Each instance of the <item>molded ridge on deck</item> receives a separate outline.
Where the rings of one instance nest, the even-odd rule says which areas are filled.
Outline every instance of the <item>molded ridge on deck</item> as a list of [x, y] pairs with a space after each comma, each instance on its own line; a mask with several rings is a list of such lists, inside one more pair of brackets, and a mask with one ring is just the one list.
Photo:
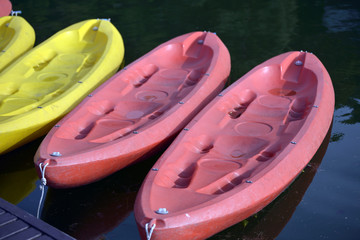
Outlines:
[[51, 239], [74, 240], [72, 237], [41, 220], [33, 216], [25, 211], [10, 203], [1, 198], [0, 199], [0, 240], [7, 239], [5, 240], [26, 239], [46, 240]]

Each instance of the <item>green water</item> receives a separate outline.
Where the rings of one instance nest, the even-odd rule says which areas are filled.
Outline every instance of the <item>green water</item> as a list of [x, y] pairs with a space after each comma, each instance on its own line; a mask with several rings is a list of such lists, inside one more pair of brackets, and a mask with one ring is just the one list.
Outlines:
[[[297, 1], [293, 0], [221, 1], [208, 0], [188, 1], [115, 1], [105, 0], [55, 1], [39, 0], [17, 1], [13, 0], [13, 10], [22, 10], [22, 15], [35, 29], [38, 44], [60, 30], [74, 23], [91, 18], [111, 18], [111, 22], [118, 28], [124, 40], [126, 65], [130, 63], [158, 45], [172, 38], [185, 33], [200, 30], [215, 31], [230, 50], [232, 67], [230, 81], [235, 81], [255, 66], [276, 55], [293, 50], [306, 50], [314, 53], [324, 64], [332, 78], [336, 97], [336, 105], [332, 129], [316, 156], [293, 185], [268, 207], [254, 216], [212, 237], [214, 239], [359, 239], [360, 233], [360, 75], [360, 1], [305, 0]], [[43, 219], [58, 228], [79, 239], [139, 239], [132, 209], [137, 191], [148, 170], [156, 160], [156, 157], [145, 162], [123, 170], [99, 182], [80, 188], [65, 190], [48, 189], [42, 213]], [[0, 196], [35, 215], [40, 195], [39, 184], [32, 161], [33, 156], [41, 139], [0, 157], [2, 164], [0, 170]]]

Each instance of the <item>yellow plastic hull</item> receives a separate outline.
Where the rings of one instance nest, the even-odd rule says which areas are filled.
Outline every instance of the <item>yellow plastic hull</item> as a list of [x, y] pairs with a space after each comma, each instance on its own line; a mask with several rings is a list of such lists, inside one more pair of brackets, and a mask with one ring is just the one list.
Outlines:
[[33, 47], [35, 40], [35, 34], [34, 30], [30, 24], [23, 18], [19, 16], [5, 16], [0, 18], [0, 72], [7, 66], [27, 51]]
[[0, 75], [0, 155], [39, 137], [47, 133], [54, 124], [74, 107], [93, 90], [116, 72], [123, 60], [124, 48], [122, 37], [115, 27], [108, 20], [88, 20], [73, 25], [59, 32], [28, 52], [4, 70]]

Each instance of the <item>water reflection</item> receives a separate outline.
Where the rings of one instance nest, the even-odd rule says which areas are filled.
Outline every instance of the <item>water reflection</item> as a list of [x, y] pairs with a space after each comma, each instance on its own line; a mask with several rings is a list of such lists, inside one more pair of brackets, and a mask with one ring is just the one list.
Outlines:
[[37, 140], [13, 151], [8, 153], [4, 155], [0, 155], [1, 168], [0, 169], [0, 197], [6, 200], [11, 203], [16, 204], [20, 202], [34, 190], [36, 186], [37, 174], [33, 164], [33, 157], [40, 142], [40, 140]]
[[[328, 52], [325, 56], [326, 62], [324, 62], [332, 78], [336, 96], [336, 109], [347, 108], [349, 111], [345, 114], [341, 116], [341, 123], [346, 124], [354, 124], [360, 122], [360, 86], [359, 82], [360, 76], [360, 63], [359, 59], [360, 51], [360, 9], [355, 7], [351, 4], [338, 4], [330, 5], [330, 4], [324, 7], [325, 11], [323, 21], [324, 26], [327, 27], [329, 33], [325, 35], [324, 42], [325, 46], [328, 50]], [[347, 59], [344, 61], [339, 59]]]
[[324, 10], [325, 10], [323, 18], [324, 25], [326, 26], [329, 32], [332, 32], [336, 33], [340, 32], [356, 30], [358, 26], [358, 22], [360, 21], [360, 14], [358, 10], [356, 9], [348, 8], [349, 5], [343, 4], [337, 7], [331, 6], [325, 6]]
[[[298, 3], [299, 10], [297, 13], [299, 19], [302, 19], [298, 23], [296, 33], [296, 38], [288, 45], [293, 49], [301, 49], [310, 51], [315, 53], [323, 63], [331, 76], [334, 87], [336, 99], [335, 108], [337, 109], [346, 106], [351, 109], [348, 119], [341, 123], [354, 124], [360, 121], [360, 103], [355, 99], [360, 99], [360, 84], [359, 84], [360, 70], [359, 66], [360, 42], [360, 19], [359, 15], [360, 11], [359, 4], [355, 1], [321, 1], [303, 0]], [[339, 13], [354, 13], [354, 15], [342, 15]]]
[[239, 223], [208, 239], [216, 240], [214, 239], [240, 239], [244, 240], [251, 239], [263, 240], [270, 239], [275, 239], [286, 225], [292, 216], [298, 205], [301, 201], [306, 191], [310, 185], [325, 154], [328, 146], [331, 134], [331, 127], [322, 144], [308, 165], [290, 187], [283, 192], [277, 199], [264, 209], [255, 215]]

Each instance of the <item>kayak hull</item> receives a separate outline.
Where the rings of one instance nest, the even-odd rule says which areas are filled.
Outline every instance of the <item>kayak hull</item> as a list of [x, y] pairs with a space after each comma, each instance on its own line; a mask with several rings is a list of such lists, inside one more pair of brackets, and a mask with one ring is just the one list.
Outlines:
[[225, 90], [195, 117], [186, 127], [189, 131], [183, 131], [155, 164], [147, 176], [137, 196], [134, 211], [140, 234], [145, 239], [153, 226], [152, 239], [204, 239], [249, 217], [262, 209], [271, 202], [294, 181], [314, 155], [325, 137], [331, 124], [334, 108], [334, 92], [331, 80], [325, 68], [313, 54], [302, 52], [289, 52], [273, 58], [256, 67]]
[[1, 5], [0, 12], [0, 17], [6, 16], [10, 14], [12, 9], [12, 3], [8, 0], [0, 0], [0, 7]]
[[[42, 143], [34, 159], [36, 165], [49, 163], [46, 169], [46, 175], [49, 186], [60, 188], [65, 188], [78, 186], [90, 183], [105, 177], [135, 162], [150, 156], [159, 149], [165, 146], [192, 118], [203, 107], [222, 90], [229, 75], [230, 69], [230, 56], [225, 46], [215, 34], [207, 32], [195, 32], [180, 36], [165, 42], [126, 67], [93, 92], [89, 97], [63, 119], [51, 130]], [[54, 152], [62, 154], [54, 157]]]
[[120, 34], [110, 22], [105, 20], [87, 20], [71, 26], [57, 33], [44, 42], [29, 51], [0, 73], [1, 98], [0, 113], [0, 138], [9, 140], [0, 142], [0, 153], [2, 154], [10, 151], [47, 133], [54, 124], [79, 103], [91, 91], [115, 73], [123, 60], [124, 52], [123, 42]]

